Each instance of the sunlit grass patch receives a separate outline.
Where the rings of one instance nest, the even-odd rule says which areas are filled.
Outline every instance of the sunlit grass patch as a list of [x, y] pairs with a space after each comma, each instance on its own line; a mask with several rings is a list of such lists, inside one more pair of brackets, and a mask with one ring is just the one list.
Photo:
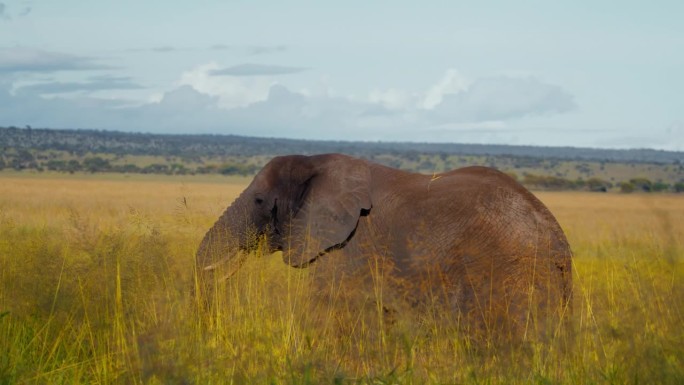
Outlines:
[[563, 193], [540, 194], [564, 228], [574, 251], [574, 288], [573, 337], [511, 349], [487, 349], [476, 345], [452, 323], [441, 322], [442, 315], [427, 308], [417, 314], [388, 314], [376, 301], [381, 295], [381, 281], [362, 297], [351, 297], [340, 287], [331, 286], [323, 303], [313, 290], [309, 271], [287, 268], [279, 255], [253, 255], [238, 274], [220, 284], [215, 309], [205, 310], [192, 293], [195, 279], [194, 252], [205, 231], [244, 186], [194, 183], [10, 179], [0, 180], [0, 383], [298, 383], [681, 383], [684, 379], [684, 333], [683, 328], [684, 280], [684, 198], [677, 196], [634, 196]]

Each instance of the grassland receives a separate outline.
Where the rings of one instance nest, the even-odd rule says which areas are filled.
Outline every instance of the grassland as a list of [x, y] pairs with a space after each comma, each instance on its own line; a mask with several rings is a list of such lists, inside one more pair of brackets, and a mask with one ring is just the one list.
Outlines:
[[230, 383], [579, 383], [684, 383], [684, 195], [557, 193], [538, 194], [560, 220], [574, 251], [574, 338], [531, 344], [519, 349], [486, 350], [468, 344], [468, 339], [434, 321], [428, 313], [409, 318], [391, 327], [382, 326], [382, 316], [357, 316], [358, 309], [321, 308], [318, 315], [308, 312], [307, 273], [285, 267], [279, 257], [252, 257], [241, 272], [227, 282], [217, 311], [210, 314], [200, 308], [190, 293], [194, 283], [194, 250], [206, 230], [246, 184], [246, 179], [209, 180], [169, 177], [151, 181], [134, 178], [64, 178], [3, 174], [0, 178], [0, 383], [56, 384], [105, 383], [185, 384]]

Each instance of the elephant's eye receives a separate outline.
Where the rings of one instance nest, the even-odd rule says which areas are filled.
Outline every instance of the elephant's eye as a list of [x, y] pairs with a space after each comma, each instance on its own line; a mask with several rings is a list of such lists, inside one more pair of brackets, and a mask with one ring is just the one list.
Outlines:
[[263, 199], [261, 198], [256, 198], [255, 201], [255, 203], [259, 205], [263, 203]]

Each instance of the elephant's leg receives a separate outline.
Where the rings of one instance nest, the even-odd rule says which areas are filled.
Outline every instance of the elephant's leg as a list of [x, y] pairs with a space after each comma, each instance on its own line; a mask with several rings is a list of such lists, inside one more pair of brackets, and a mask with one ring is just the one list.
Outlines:
[[312, 291], [311, 302], [316, 309], [315, 314], [322, 315], [327, 327], [336, 327], [335, 334], [346, 336], [359, 332], [363, 329], [374, 335], [388, 332], [398, 324], [403, 322], [411, 310], [402, 303], [402, 297], [396, 289], [395, 278], [392, 274], [392, 268], [386, 265], [387, 259], [366, 254], [360, 259], [339, 250], [323, 257], [311, 268]]

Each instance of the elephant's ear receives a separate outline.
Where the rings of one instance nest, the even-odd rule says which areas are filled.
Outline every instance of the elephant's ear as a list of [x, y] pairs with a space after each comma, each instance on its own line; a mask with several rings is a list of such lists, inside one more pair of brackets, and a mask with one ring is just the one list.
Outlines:
[[371, 210], [370, 185], [370, 171], [367, 164], [363, 161], [339, 155], [321, 155], [309, 157], [311, 175], [301, 183], [299, 196], [295, 198], [290, 228], [289, 244], [285, 251], [284, 257], [291, 266], [303, 267], [331, 248], [342, 246], [353, 235], [362, 212]]

